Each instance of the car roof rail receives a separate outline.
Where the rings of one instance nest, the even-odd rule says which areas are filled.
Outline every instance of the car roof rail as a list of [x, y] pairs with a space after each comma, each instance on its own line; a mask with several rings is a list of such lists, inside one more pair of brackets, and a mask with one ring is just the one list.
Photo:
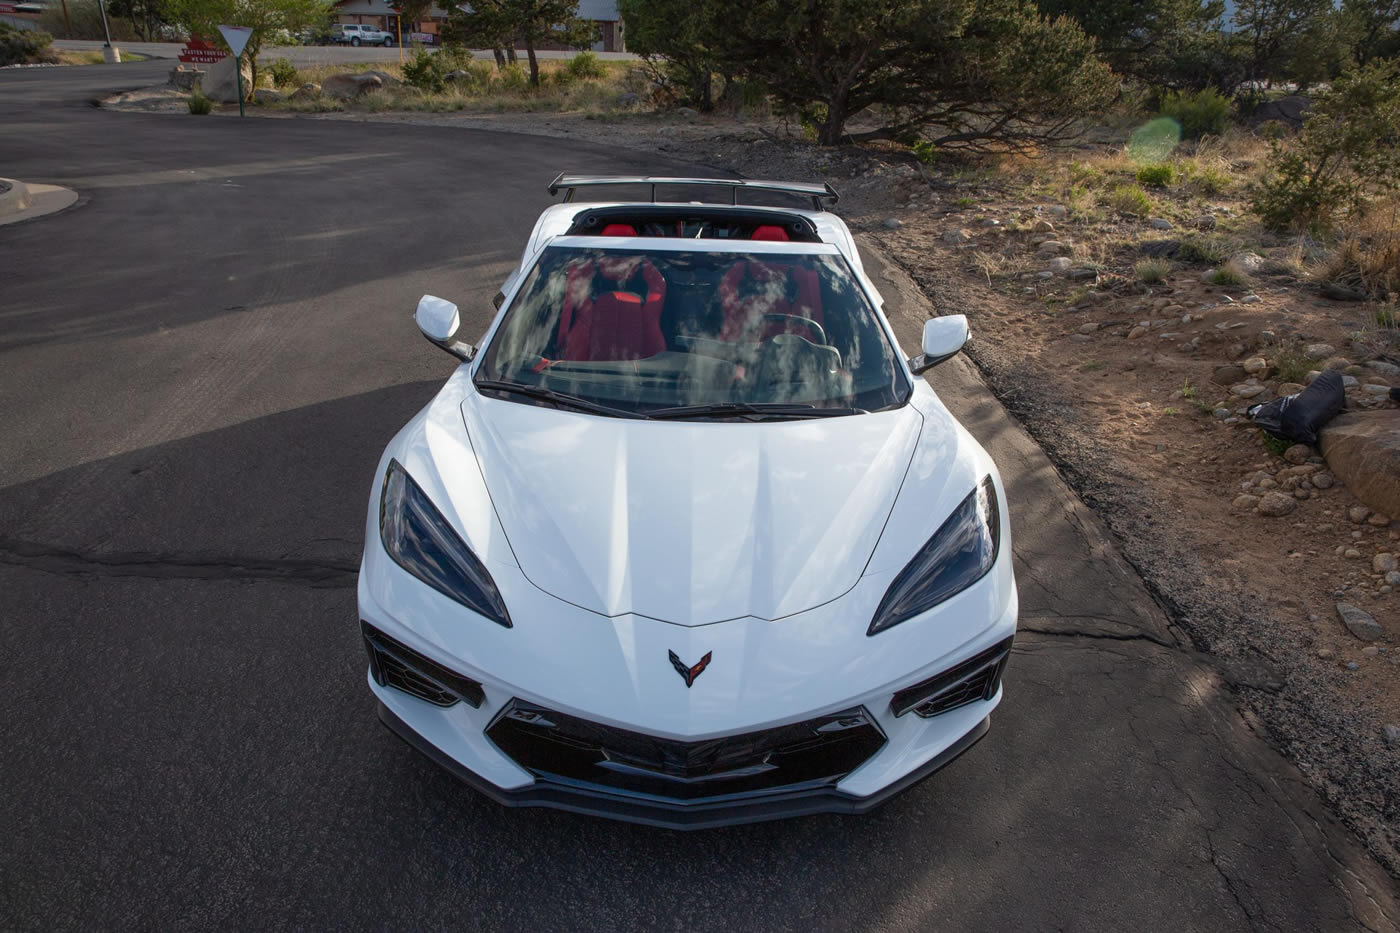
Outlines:
[[577, 189], [585, 187], [648, 184], [651, 188], [651, 202], [656, 203], [656, 190], [658, 185], [669, 185], [725, 187], [730, 189], [732, 206], [738, 204], [738, 194], [740, 190], [782, 192], [811, 198], [814, 210], [824, 211], [823, 201], [834, 205], [839, 199], [839, 195], [829, 183], [822, 184], [749, 179], [674, 177], [669, 176], [575, 175], [561, 172], [549, 185], [549, 193], [555, 196], [562, 188], [565, 192], [564, 202], [572, 201]]

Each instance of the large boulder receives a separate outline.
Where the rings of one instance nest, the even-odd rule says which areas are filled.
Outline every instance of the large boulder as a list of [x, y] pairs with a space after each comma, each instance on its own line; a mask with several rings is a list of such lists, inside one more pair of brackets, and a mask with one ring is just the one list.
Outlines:
[[1400, 516], [1400, 410], [1391, 410], [1346, 413], [1332, 420], [1320, 432], [1319, 445], [1331, 471], [1360, 499], [1370, 507], [1391, 517]]
[[1250, 116], [1251, 123], [1261, 123], [1272, 121], [1278, 121], [1295, 128], [1302, 126], [1306, 114], [1311, 110], [1312, 103], [1309, 97], [1293, 95], [1262, 103]]
[[321, 91], [323, 96], [341, 100], [351, 100], [369, 92], [383, 87], [384, 83], [378, 76], [371, 74], [358, 74], [342, 73], [327, 78], [322, 82]]
[[[201, 94], [218, 103], [238, 103], [238, 88], [235, 67], [236, 60], [230, 55], [209, 67], [208, 73], [200, 79]], [[251, 62], [242, 58], [243, 86], [245, 100], [252, 98], [254, 88]]]

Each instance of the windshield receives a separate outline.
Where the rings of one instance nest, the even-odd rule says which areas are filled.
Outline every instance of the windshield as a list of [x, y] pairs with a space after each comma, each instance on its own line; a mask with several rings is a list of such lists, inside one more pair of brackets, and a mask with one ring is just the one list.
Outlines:
[[[546, 249], [511, 304], [477, 374], [478, 387], [537, 405], [566, 397], [589, 402], [594, 413], [711, 417], [724, 408], [796, 417], [856, 413], [901, 405], [911, 390], [875, 312], [842, 257], [833, 255], [618, 249], [553, 246]], [[513, 385], [534, 391], [511, 391]]]

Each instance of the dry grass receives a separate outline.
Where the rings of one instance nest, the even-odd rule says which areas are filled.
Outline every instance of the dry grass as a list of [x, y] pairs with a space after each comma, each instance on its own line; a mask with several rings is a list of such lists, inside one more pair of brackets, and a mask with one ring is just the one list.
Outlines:
[[1138, 279], [1147, 284], [1159, 284], [1165, 281], [1172, 268], [1171, 264], [1167, 259], [1153, 258], [1139, 260], [1134, 267], [1134, 271]]
[[1220, 287], [1230, 289], [1245, 288], [1249, 283], [1249, 277], [1240, 266], [1232, 260], [1226, 262], [1214, 272], [1210, 279], [1211, 284]]

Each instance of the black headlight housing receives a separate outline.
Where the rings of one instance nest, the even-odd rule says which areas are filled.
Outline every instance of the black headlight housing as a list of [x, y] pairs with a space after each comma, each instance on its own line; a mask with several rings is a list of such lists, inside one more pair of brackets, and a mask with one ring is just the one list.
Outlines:
[[1000, 510], [994, 485], [989, 474], [961, 503], [890, 585], [869, 626], [867, 634], [872, 636], [932, 608], [979, 581], [996, 563], [1000, 542]]
[[386, 551], [397, 564], [420, 580], [469, 609], [507, 628], [513, 626], [503, 600], [486, 568], [461, 539], [423, 491], [396, 460], [391, 460], [385, 476], [381, 494], [379, 521], [381, 540]]

